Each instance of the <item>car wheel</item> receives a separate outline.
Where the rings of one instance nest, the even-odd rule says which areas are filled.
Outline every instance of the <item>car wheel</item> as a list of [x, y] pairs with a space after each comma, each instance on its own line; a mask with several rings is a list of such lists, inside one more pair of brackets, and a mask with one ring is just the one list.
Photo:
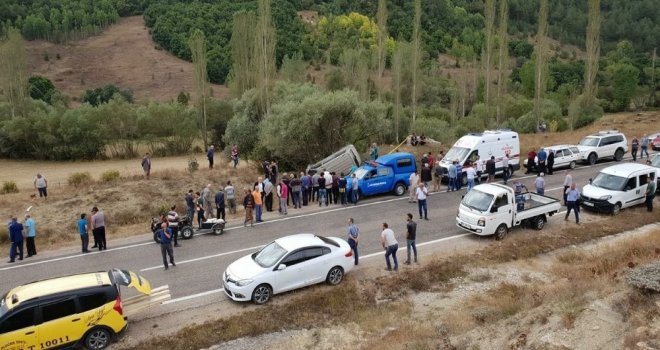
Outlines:
[[576, 165], [576, 162], [575, 161], [571, 161], [569, 164], [569, 168], [571, 169], [575, 169]]
[[252, 294], [252, 300], [255, 304], [260, 305], [267, 303], [271, 298], [272, 294], [272, 290], [270, 286], [266, 284], [262, 284], [257, 286], [254, 290]]
[[589, 165], [593, 165], [596, 164], [597, 160], [598, 157], [597, 157], [596, 153], [590, 153], [588, 157], [588, 163]]
[[338, 285], [343, 280], [344, 272], [342, 268], [338, 266], [335, 266], [329, 271], [327, 275], [326, 282], [331, 285]]
[[501, 224], [497, 229], [495, 233], [495, 239], [498, 240], [502, 240], [507, 235], [508, 231], [508, 229], [506, 225], [505, 224]]
[[224, 231], [224, 225], [222, 224], [216, 224], [212, 226], [212, 231], [214, 235], [222, 235]]
[[623, 158], [624, 153], [622, 149], [617, 149], [615, 153], [614, 158], [617, 161], [621, 161]]
[[103, 328], [98, 327], [94, 328], [87, 333], [84, 339], [84, 345], [87, 349], [92, 350], [98, 350], [105, 349], [110, 343], [111, 338], [111, 334], [108, 330]]
[[543, 216], [539, 216], [535, 218], [533, 224], [534, 229], [538, 230], [542, 230], [544, 228], [546, 221], [545, 217]]
[[621, 203], [619, 203], [617, 202], [613, 207], [612, 211], [612, 215], [615, 216], [619, 214], [621, 209]]
[[401, 183], [397, 183], [395, 187], [394, 191], [397, 196], [401, 196], [405, 193], [406, 189], [406, 188], [405, 184]]
[[187, 240], [192, 238], [194, 233], [193, 228], [190, 226], [186, 226], [181, 229], [181, 234], [182, 238]]

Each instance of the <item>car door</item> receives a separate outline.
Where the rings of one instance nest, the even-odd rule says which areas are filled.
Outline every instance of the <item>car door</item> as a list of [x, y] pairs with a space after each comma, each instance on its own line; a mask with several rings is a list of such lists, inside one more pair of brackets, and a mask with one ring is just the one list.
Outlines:
[[501, 223], [506, 223], [508, 228], [513, 225], [512, 221], [513, 215], [513, 198], [510, 198], [510, 194], [504, 193], [495, 199], [491, 212], [495, 214], [489, 219], [494, 221], [496, 229]]
[[638, 186], [635, 192], [636, 196], [635, 202], [632, 204], [640, 204], [645, 202], [646, 196], [646, 190], [648, 186], [647, 182], [649, 178], [653, 178], [652, 174], [644, 173], [645, 174], [640, 174], [638, 177], [637, 186]]
[[567, 154], [565, 149], [556, 149], [558, 150], [554, 150], [555, 154], [553, 169], [554, 169], [566, 166], [568, 164], [566, 160], [567, 160]]
[[36, 325], [35, 313], [36, 309], [34, 306], [20, 310], [13, 311], [0, 322], [0, 349], [18, 349], [22, 350], [39, 349], [38, 344], [38, 328]]
[[628, 207], [633, 205], [637, 203], [640, 195], [640, 190], [638, 187], [638, 181], [637, 183], [638, 177], [636, 176], [630, 176], [624, 186], [622, 207]]
[[388, 185], [391, 180], [389, 177], [391, 176], [391, 169], [385, 166], [381, 166], [376, 169], [375, 173], [370, 173], [371, 177], [365, 180], [365, 188], [362, 192], [367, 195], [382, 193], [387, 192], [390, 190]]
[[[302, 263], [306, 260], [304, 249], [299, 249], [301, 250], [294, 251], [285, 256], [277, 266], [273, 272], [275, 276], [273, 286], [274, 292], [277, 293], [294, 289], [304, 285], [306, 281], [305, 277], [302, 273]], [[280, 269], [280, 265], [285, 265], [285, 269]]]
[[301, 267], [303, 272], [307, 277], [306, 285], [309, 285], [322, 282], [326, 279], [328, 271], [330, 270], [330, 263], [329, 259], [330, 249], [326, 247], [312, 247], [305, 250], [306, 260]]
[[47, 349], [59, 347], [63, 345], [78, 341], [88, 329], [82, 320], [82, 316], [77, 313], [75, 299], [71, 297], [65, 299], [55, 300], [51, 302], [45, 303], [40, 306], [41, 314], [41, 323], [38, 336], [40, 349]]

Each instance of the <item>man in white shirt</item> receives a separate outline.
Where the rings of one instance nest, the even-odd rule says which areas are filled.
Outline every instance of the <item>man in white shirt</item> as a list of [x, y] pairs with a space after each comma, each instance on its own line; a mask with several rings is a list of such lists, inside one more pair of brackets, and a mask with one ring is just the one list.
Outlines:
[[566, 170], [565, 175], [565, 177], [563, 185], [563, 194], [564, 204], [566, 207], [567, 199], [567, 191], [571, 186], [573, 182], [572, 179], [572, 177], [569, 170]]
[[544, 176], [544, 172], [543, 174], [542, 172], [538, 174], [536, 179], [535, 180], [535, 186], [537, 194], [544, 195], [545, 183]]
[[481, 176], [483, 172], [484, 162], [483, 163], [481, 159], [479, 156], [475, 162], [476, 178], [475, 180], [476, 184], [480, 184]]
[[421, 219], [428, 220], [427, 209], [427, 200], [428, 190], [424, 184], [424, 182], [419, 182], [418, 186], [415, 192], [417, 200], [420, 218]]
[[475, 164], [472, 164], [472, 166], [466, 168], [467, 188], [467, 192], [468, 192], [474, 187], [475, 183], [475, 179], [477, 175], [477, 172], [475, 168]]
[[415, 194], [415, 192], [418, 186], [419, 181], [419, 177], [417, 169], [410, 175], [409, 180], [410, 185], [409, 198], [409, 203], [416, 203]]
[[38, 192], [39, 196], [45, 198], [43, 199], [47, 199], [47, 194], [48, 196], [47, 189], [47, 182], [46, 178], [39, 173], [35, 176], [34, 182], [34, 186], [35, 188]]
[[177, 238], [178, 238], [179, 230], [179, 216], [176, 210], [176, 205], [172, 205], [170, 210], [167, 214], [168, 227], [171, 229], [172, 233], [172, 238], [174, 242], [174, 246], [177, 247], [179, 246]]
[[385, 258], [387, 267], [386, 270], [388, 271], [392, 271], [392, 268], [389, 257], [392, 256], [393, 261], [394, 265], [394, 271], [398, 271], [398, 262], [397, 258], [396, 253], [398, 249], [398, 243], [394, 235], [393, 230], [389, 229], [387, 223], [383, 223], [381, 235], [381, 242], [382, 246], [385, 251]]

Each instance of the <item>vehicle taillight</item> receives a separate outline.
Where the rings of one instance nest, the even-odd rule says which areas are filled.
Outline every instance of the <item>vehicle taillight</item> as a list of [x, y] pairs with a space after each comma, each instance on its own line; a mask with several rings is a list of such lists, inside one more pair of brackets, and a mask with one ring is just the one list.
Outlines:
[[115, 302], [114, 307], [113, 305], [113, 310], [117, 311], [120, 315], [123, 315], [123, 310], [122, 301], [120, 295], [118, 295]]
[[353, 256], [353, 252], [354, 251], [350, 250], [345, 254], [345, 257], [351, 257]]

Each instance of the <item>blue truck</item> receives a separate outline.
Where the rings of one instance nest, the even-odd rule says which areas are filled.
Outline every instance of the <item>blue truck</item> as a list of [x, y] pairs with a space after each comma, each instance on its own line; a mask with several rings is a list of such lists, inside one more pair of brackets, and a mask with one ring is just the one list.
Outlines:
[[[354, 172], [358, 179], [359, 197], [371, 196], [378, 194], [394, 192], [398, 196], [403, 195], [410, 184], [409, 181], [410, 176], [416, 169], [416, 163], [414, 155], [407, 153], [394, 153], [381, 156], [374, 161], [367, 161]], [[347, 184], [351, 183], [349, 175]]]

